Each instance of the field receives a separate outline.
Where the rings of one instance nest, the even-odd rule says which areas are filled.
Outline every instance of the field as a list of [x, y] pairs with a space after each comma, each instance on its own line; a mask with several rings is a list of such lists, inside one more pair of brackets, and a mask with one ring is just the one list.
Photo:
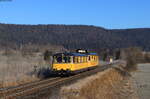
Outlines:
[[138, 67], [138, 71], [133, 73], [133, 77], [134, 85], [137, 91], [138, 95], [140, 99], [149, 99], [150, 95], [150, 64], [139, 64]]
[[44, 68], [42, 67], [47, 66], [45, 62], [44, 63], [42, 55], [38, 54], [33, 55], [31, 56], [32, 55], [27, 55], [25, 56], [21, 54], [21, 53], [17, 51], [12, 53], [13, 54], [6, 55], [2, 50], [0, 53], [0, 87], [4, 87], [17, 85], [20, 84], [29, 82], [34, 81], [39, 79], [34, 75], [33, 74], [35, 71], [35, 66], [37, 66], [37, 68]]
[[[100, 72], [94, 75], [87, 77], [72, 84], [71, 85], [63, 86], [58, 93], [58, 97], [62, 99], [99, 99], [100, 96], [103, 99], [149, 99], [150, 95], [150, 78], [149, 80], [150, 72], [150, 64], [139, 64], [138, 66], [138, 70], [134, 72], [132, 72], [132, 76], [122, 68], [115, 68], [117, 67], [122, 67], [125, 65], [116, 66], [107, 70], [103, 72]], [[9, 54], [3, 51], [0, 51], [0, 85], [1, 89], [3, 87], [14, 86], [38, 80], [40, 79], [35, 75], [36, 71], [37, 71], [43, 68], [48, 68], [50, 65], [46, 63], [43, 59], [43, 54], [41, 53], [33, 53], [29, 55], [25, 55], [18, 51], [11, 52], [11, 54]]]

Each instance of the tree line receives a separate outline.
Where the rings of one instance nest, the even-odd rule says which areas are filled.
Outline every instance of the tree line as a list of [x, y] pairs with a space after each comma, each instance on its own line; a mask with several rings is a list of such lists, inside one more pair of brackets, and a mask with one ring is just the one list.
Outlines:
[[114, 30], [106, 29], [101, 27], [82, 25], [24, 25], [6, 24], [0, 24], [0, 46], [1, 48], [5, 46], [14, 48], [23, 46], [24, 45], [33, 45], [31, 44], [38, 45], [48, 45], [46, 44], [62, 46], [66, 48], [67, 49], [79, 49], [77, 48], [86, 49], [103, 50], [107, 48], [111, 50], [114, 49], [119, 48], [125, 48], [133, 46], [141, 47], [144, 50], [150, 50], [150, 30], [149, 28], [137, 29], [112, 29]]

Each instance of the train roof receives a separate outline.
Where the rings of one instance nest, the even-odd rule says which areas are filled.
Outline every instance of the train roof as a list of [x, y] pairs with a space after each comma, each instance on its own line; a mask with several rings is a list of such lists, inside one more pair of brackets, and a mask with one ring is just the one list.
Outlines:
[[86, 54], [82, 53], [84, 54], [80, 53], [56, 53], [58, 54], [54, 54], [54, 56], [60, 55], [64, 54], [62, 55], [75, 56], [84, 56], [93, 55], [97, 55], [97, 53], [84, 53]]
[[74, 56], [88, 56], [86, 54], [74, 53], [56, 53], [58, 54], [54, 54], [54, 56], [60, 55], [64, 54], [62, 55]]
[[97, 55], [97, 53], [88, 53], [88, 55]]

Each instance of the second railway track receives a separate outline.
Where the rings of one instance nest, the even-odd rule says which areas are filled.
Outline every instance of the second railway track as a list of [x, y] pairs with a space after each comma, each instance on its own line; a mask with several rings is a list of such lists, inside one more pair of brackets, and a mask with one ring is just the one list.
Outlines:
[[[59, 85], [66, 83], [73, 80], [80, 79], [80, 78], [88, 76], [94, 74], [98, 72], [103, 71], [106, 69], [110, 67], [110, 65], [113, 65], [111, 64], [106, 64], [108, 65], [101, 66], [95, 69], [81, 73], [73, 76], [67, 77], [61, 77], [63, 78], [59, 77], [51, 78], [44, 80], [39, 81], [27, 84], [26, 84], [16, 87], [2, 90], [1, 92], [0, 90], [0, 96], [5, 99], [10, 99], [20, 97], [26, 96], [31, 94], [34, 93], [38, 92], [47, 88], [52, 88]], [[115, 62], [114, 64], [116, 64]]]

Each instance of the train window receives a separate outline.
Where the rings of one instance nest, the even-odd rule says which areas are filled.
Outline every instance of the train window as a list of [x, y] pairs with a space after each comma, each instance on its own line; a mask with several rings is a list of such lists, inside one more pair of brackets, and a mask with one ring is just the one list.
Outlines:
[[83, 62], [86, 62], [85, 58], [87, 57], [83, 57]]
[[63, 56], [65, 57], [59, 56], [55, 56], [54, 58], [54, 62], [59, 63], [70, 63], [71, 61], [71, 60], [70, 56]]
[[76, 63], [76, 57], [73, 57], [73, 63]]
[[58, 63], [62, 63], [62, 57], [61, 56], [57, 56], [56, 59], [57, 64]]
[[82, 63], [82, 57], [80, 57], [80, 63]]
[[70, 57], [69, 56], [65, 56], [63, 57], [64, 63], [70, 63], [71, 61]]
[[80, 63], [84, 62], [83, 61], [83, 57], [81, 55], [80, 59]]
[[77, 57], [77, 63], [80, 63], [80, 57]]
[[84, 57], [83, 55], [82, 61], [84, 64]]
[[77, 63], [78, 62], [78, 58], [76, 57], [74, 57], [74, 63]]
[[79, 63], [81, 63], [82, 56], [81, 58], [79, 55]]
[[76, 63], [78, 63], [78, 57], [76, 57]]
[[82, 63], [82, 57], [80, 57], [80, 63]]
[[85, 57], [83, 57], [83, 64], [85, 61]]
[[90, 62], [91, 58], [89, 55], [89, 60]]
[[81, 63], [84, 62], [84, 57], [82, 55], [81, 59]]

